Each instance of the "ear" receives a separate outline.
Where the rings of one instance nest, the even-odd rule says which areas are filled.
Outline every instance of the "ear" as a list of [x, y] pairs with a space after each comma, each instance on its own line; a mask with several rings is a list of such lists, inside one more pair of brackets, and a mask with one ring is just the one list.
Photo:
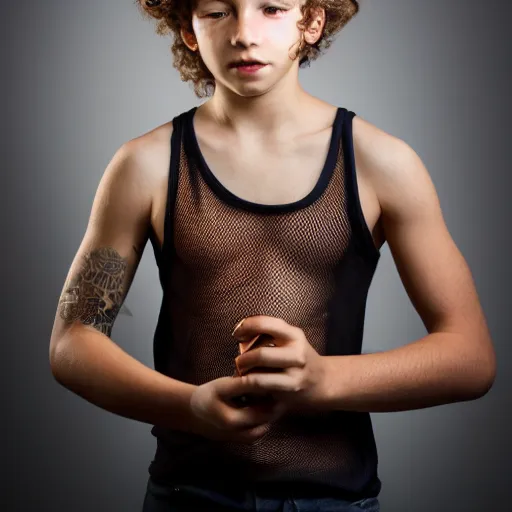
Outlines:
[[198, 44], [196, 38], [194, 34], [182, 28], [180, 31], [180, 35], [182, 39], [185, 44], [190, 50], [195, 52], [198, 48]]
[[320, 7], [316, 7], [311, 9], [312, 19], [308, 26], [304, 29], [304, 37], [305, 41], [309, 44], [314, 44], [321, 38], [325, 25], [325, 10]]

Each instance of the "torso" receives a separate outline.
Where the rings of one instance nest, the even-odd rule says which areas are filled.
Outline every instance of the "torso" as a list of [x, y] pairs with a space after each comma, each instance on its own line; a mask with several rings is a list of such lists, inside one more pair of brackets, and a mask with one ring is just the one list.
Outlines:
[[[283, 145], [282, 142], [273, 146], [267, 142], [264, 148], [251, 142], [244, 145], [234, 143], [229, 137], [219, 136], [218, 130], [213, 131], [199, 121], [195, 119], [195, 131], [201, 151], [210, 169], [223, 186], [239, 197], [251, 202], [263, 204], [282, 204], [294, 202], [306, 196], [314, 187], [317, 182], [325, 161], [331, 134], [331, 126], [328, 120], [334, 118], [334, 107], [326, 104], [323, 126], [319, 124], [318, 128]], [[172, 123], [167, 123], [143, 136], [150, 139], [153, 146], [151, 168], [155, 172], [151, 227], [161, 248], [164, 236], [164, 223], [170, 155], [170, 139], [172, 131]], [[357, 163], [357, 147], [355, 147], [357, 179], [362, 210], [376, 247], [380, 249], [385, 241], [381, 220], [381, 210], [377, 195], [367, 174]], [[363, 136], [368, 124], [356, 116], [353, 121], [354, 142], [358, 137]]]

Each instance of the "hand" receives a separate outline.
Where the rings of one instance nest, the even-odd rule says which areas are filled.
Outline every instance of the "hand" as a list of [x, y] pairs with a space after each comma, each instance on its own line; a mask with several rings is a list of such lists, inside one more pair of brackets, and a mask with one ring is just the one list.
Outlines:
[[[307, 340], [303, 330], [295, 326], [288, 324], [285, 320], [268, 316], [259, 315], [246, 318], [233, 333], [238, 342], [245, 342], [262, 333], [271, 336], [275, 347], [263, 346], [249, 350], [236, 358], [236, 364], [240, 373], [244, 376], [237, 379], [246, 379], [263, 392], [268, 391], [277, 401], [285, 404], [289, 410], [317, 410], [321, 408], [326, 389], [325, 368], [325, 361], [324, 356], [319, 355]], [[260, 367], [284, 370], [276, 373], [262, 373], [258, 371]]]
[[263, 394], [257, 384], [242, 378], [224, 377], [206, 383], [197, 387], [192, 394], [190, 402], [191, 410], [196, 421], [192, 431], [210, 439], [222, 441], [232, 441], [250, 444], [265, 435], [271, 423], [279, 418], [284, 412], [284, 406], [275, 402], [261, 404], [242, 408], [236, 405], [232, 398], [245, 394], [258, 395]]

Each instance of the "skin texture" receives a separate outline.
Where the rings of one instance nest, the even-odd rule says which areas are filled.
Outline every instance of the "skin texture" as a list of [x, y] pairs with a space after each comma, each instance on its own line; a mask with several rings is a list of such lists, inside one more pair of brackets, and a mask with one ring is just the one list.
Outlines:
[[124, 295], [123, 286], [127, 264], [114, 248], [102, 247], [84, 255], [81, 268], [69, 279], [59, 300], [59, 315], [67, 324], [78, 320], [85, 325], [91, 325], [104, 334], [110, 337], [114, 323], [122, 304]]

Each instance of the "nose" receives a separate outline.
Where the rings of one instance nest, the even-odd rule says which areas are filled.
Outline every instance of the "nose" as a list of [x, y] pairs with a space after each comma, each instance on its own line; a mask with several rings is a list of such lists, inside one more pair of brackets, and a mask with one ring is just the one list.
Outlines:
[[240, 12], [237, 17], [230, 40], [231, 44], [234, 46], [240, 46], [246, 48], [250, 47], [250, 46], [259, 44], [260, 37], [257, 22], [249, 12]]

